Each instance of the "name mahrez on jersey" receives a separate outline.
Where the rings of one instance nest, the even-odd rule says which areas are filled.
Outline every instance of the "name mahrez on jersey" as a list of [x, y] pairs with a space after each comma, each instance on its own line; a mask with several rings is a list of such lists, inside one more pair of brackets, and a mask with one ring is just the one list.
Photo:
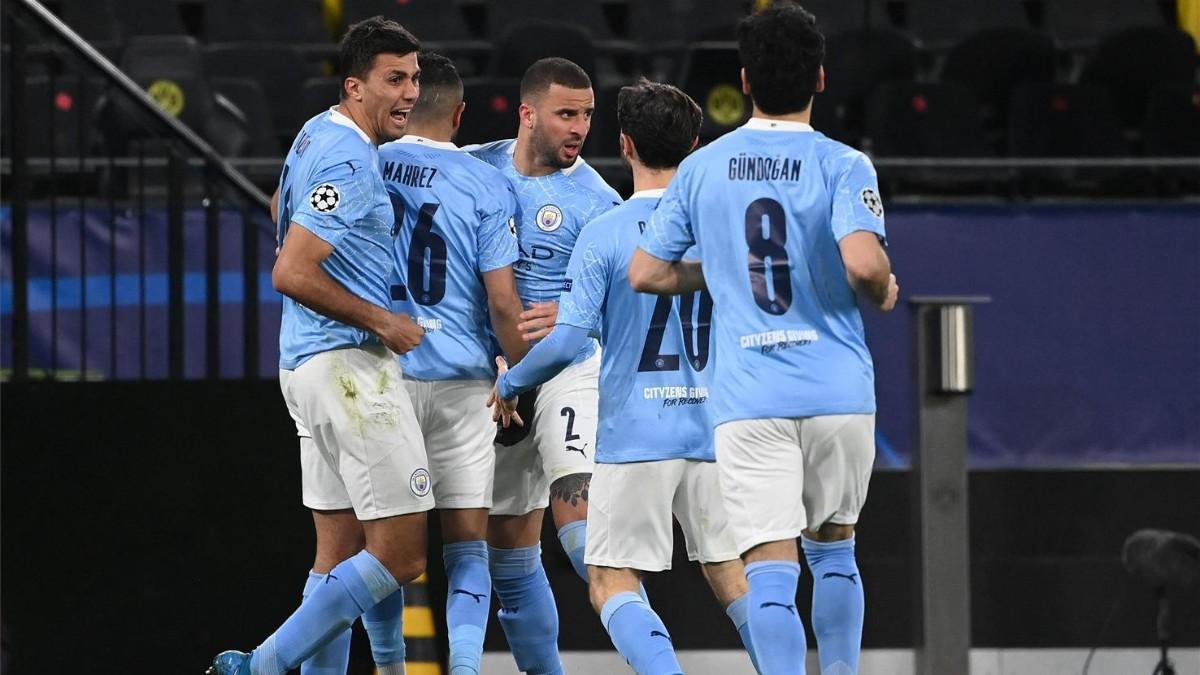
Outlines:
[[750, 156], [742, 154], [729, 159], [729, 180], [758, 181], [800, 181], [802, 160], [783, 156], [771, 157]]
[[820, 338], [815, 330], [788, 329], [786, 330], [774, 330], [757, 333], [748, 334], [740, 336], [740, 346], [744, 349], [760, 349], [764, 354], [794, 347], [804, 346], [815, 342]]
[[438, 171], [437, 168], [391, 161], [386, 161], [383, 168], [383, 180], [398, 182], [411, 187], [424, 188], [432, 188], [432, 182]]

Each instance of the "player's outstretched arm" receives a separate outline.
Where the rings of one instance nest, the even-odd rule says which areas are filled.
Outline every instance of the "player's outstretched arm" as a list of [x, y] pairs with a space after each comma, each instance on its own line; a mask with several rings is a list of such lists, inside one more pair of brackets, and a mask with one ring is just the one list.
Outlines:
[[891, 271], [890, 261], [877, 235], [869, 231], [855, 231], [840, 239], [839, 246], [849, 282], [856, 292], [864, 295], [882, 311], [889, 311], [894, 308], [898, 297], [898, 284], [895, 276]]
[[292, 224], [272, 271], [272, 282], [276, 290], [323, 316], [375, 333], [388, 348], [400, 355], [418, 346], [425, 332], [405, 314], [394, 314], [353, 294], [327, 274], [319, 264], [333, 252], [332, 246], [297, 223]]
[[483, 273], [483, 279], [488, 298], [490, 318], [497, 338], [509, 364], [522, 360], [530, 346], [523, 340], [519, 325], [521, 318], [522, 306], [515, 282], [515, 278], [511, 265]]
[[631, 286], [635, 291], [660, 295], [676, 295], [706, 289], [705, 282], [700, 262], [691, 260], [669, 261], [663, 260], [639, 248], [635, 252], [628, 269], [628, 276]]
[[568, 366], [585, 346], [589, 337], [589, 330], [571, 325], [561, 324], [554, 328], [548, 337], [533, 347], [522, 361], [510, 370], [501, 369], [493, 395], [499, 400], [515, 400], [516, 396], [548, 381]]

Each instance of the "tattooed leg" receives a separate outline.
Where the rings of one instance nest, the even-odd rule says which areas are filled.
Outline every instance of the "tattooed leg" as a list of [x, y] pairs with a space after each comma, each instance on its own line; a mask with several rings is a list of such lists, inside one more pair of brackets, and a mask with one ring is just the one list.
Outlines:
[[558, 532], [558, 537], [562, 545], [578, 575], [587, 583], [588, 579], [584, 558], [586, 543], [586, 522], [591, 473], [579, 473], [566, 476], [554, 482], [550, 488], [551, 508]]

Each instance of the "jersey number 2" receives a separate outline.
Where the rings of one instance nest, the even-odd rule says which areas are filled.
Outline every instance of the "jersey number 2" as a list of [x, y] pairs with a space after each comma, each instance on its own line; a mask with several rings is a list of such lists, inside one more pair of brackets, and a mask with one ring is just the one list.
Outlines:
[[[433, 218], [441, 204], [436, 203], [426, 203], [421, 206], [409, 246], [407, 260], [406, 288], [402, 285], [392, 287], [393, 300], [405, 300], [410, 294], [413, 301], [422, 306], [436, 305], [444, 298], [446, 287], [447, 263], [447, 246], [445, 240], [433, 231]], [[404, 214], [404, 204], [395, 195], [391, 195], [398, 229]]]

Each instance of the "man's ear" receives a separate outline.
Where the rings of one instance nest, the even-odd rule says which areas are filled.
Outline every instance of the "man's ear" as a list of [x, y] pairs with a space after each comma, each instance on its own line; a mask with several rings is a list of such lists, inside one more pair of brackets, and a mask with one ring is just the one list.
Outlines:
[[536, 117], [536, 110], [532, 105], [522, 102], [519, 107], [519, 118], [521, 126], [531, 129], [533, 128]]
[[746, 71], [744, 67], [740, 71], [740, 76], [742, 88], [742, 93], [745, 95], [751, 95], [751, 90]]
[[363, 97], [362, 91], [363, 83], [359, 78], [352, 76], [348, 76], [343, 82], [343, 90], [346, 94], [346, 98], [361, 102]]
[[620, 155], [630, 160], [636, 159], [636, 148], [632, 139], [623, 132], [619, 132], [619, 143]]
[[456, 131], [461, 125], [462, 117], [466, 107], [465, 101], [458, 104], [453, 113], [451, 118], [452, 128]]

